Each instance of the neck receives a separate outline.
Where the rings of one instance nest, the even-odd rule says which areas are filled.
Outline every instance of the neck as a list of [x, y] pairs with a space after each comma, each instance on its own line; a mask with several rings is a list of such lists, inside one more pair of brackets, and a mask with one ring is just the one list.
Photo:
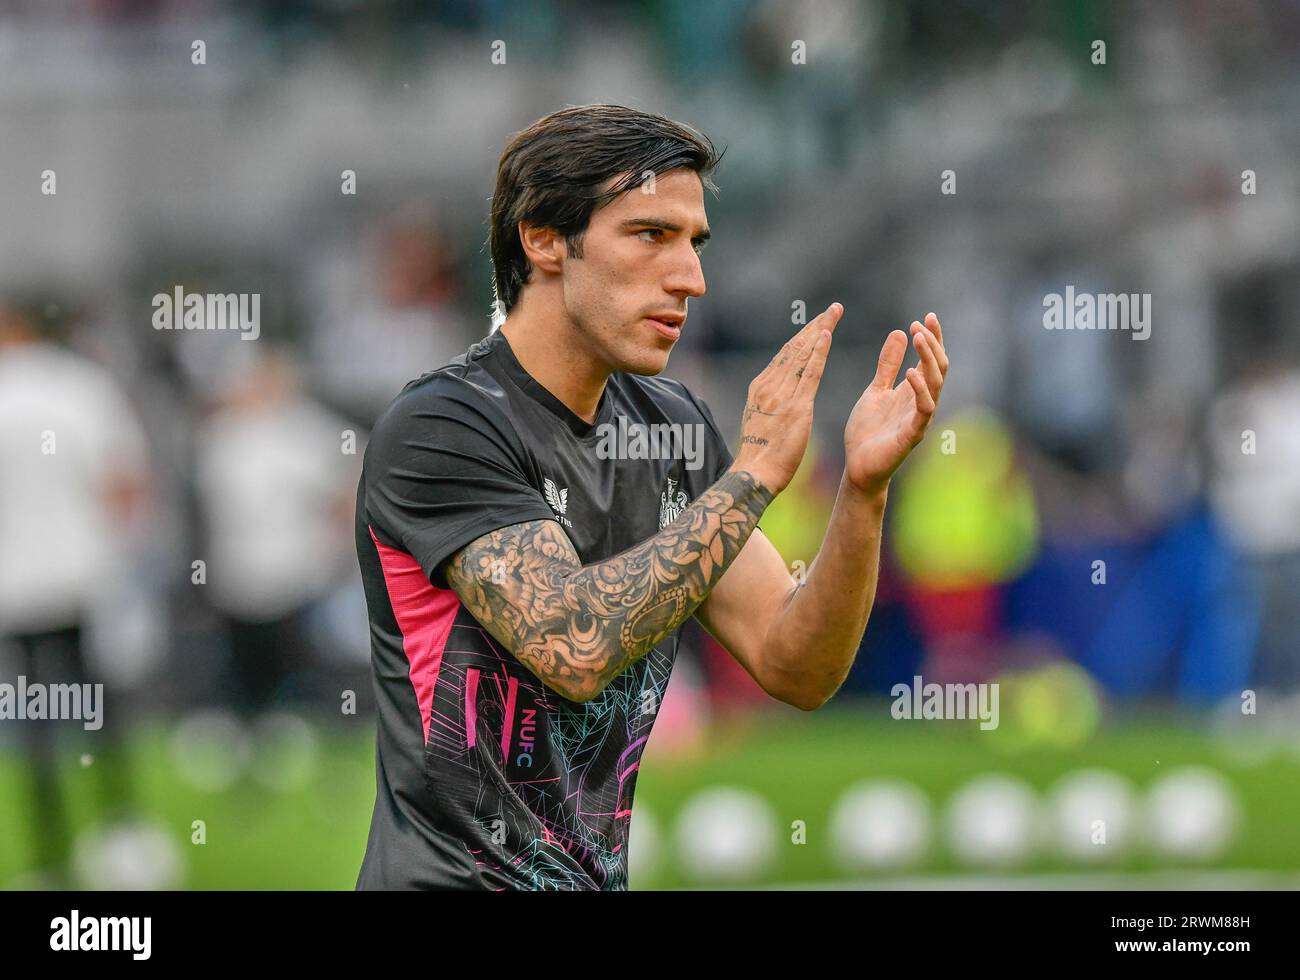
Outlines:
[[530, 315], [520, 301], [500, 328], [520, 364], [528, 374], [580, 418], [589, 423], [594, 423], [600, 401], [610, 373], [607, 367], [590, 355], [570, 320], [561, 314], [548, 316]]

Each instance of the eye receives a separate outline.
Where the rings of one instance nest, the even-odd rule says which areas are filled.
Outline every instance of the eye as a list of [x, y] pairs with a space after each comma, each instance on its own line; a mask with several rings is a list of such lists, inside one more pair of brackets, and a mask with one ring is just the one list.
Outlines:
[[[652, 229], [644, 229], [638, 232], [638, 236], [652, 235], [662, 237], [663, 233], [662, 229], [650, 228]], [[653, 241], [657, 242], [659, 239], [642, 239], [646, 241]]]
[[692, 243], [695, 251], [697, 255], [701, 253], [704, 250], [708, 243], [707, 238], [702, 240], [697, 240]]

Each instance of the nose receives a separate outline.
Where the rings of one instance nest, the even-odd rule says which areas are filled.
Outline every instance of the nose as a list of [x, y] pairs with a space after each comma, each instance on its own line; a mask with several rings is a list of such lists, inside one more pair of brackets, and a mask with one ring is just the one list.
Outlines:
[[706, 284], [699, 255], [689, 242], [683, 242], [681, 251], [675, 256], [675, 261], [664, 287], [669, 293], [682, 298], [703, 296], [706, 291]]

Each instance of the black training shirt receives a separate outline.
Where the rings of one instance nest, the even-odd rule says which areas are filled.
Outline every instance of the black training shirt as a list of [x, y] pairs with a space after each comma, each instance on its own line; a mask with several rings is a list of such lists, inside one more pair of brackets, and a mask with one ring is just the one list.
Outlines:
[[[729, 468], [732, 456], [707, 407], [679, 383], [661, 378], [612, 374], [592, 425], [582, 420], [527, 374], [498, 330], [446, 365], [408, 384], [378, 420], [366, 450], [356, 509], [356, 544], [368, 607], [378, 722], [376, 802], [358, 888], [626, 889], [628, 833], [637, 769], [672, 670], [680, 628], [616, 678], [590, 703], [574, 703], [551, 691], [479, 625], [447, 586], [442, 565], [459, 549], [499, 527], [546, 519], [559, 522], [585, 565], [603, 560], [655, 535]], [[687, 441], [669, 442], [672, 424]]]

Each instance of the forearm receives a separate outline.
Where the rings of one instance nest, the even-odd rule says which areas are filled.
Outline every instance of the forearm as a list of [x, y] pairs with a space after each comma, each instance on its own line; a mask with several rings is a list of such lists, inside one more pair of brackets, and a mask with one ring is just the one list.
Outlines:
[[574, 700], [587, 700], [679, 626], [708, 595], [749, 537], [773, 495], [746, 472], [728, 472], [657, 535], [612, 557], [583, 566], [567, 538], [554, 522], [543, 521], [503, 528], [476, 541], [454, 557], [447, 570], [448, 580], [478, 621], [551, 688]]
[[863, 493], [843, 478], [823, 543], [803, 583], [793, 588], [769, 628], [764, 641], [762, 660], [770, 686], [784, 693], [783, 699], [806, 708], [817, 708], [834, 694], [850, 670], [874, 602], [878, 576], [883, 517], [887, 498], [887, 487], [875, 493]]

